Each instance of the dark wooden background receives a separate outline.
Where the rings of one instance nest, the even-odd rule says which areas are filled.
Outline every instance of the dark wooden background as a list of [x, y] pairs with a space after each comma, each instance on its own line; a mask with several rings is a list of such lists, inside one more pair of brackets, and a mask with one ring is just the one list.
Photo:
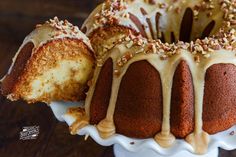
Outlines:
[[[102, 147], [97, 144], [90, 138], [86, 141], [84, 141], [84, 137], [74, 136], [70, 135], [66, 124], [58, 122], [54, 117], [50, 109], [44, 104], [27, 105], [26, 103], [21, 101], [17, 102], [10, 102], [0, 95], [0, 157], [79, 157], [113, 157], [112, 147]], [[80, 26], [84, 20], [100, 1], [96, 0], [0, 0], [0, 78], [6, 73], [11, 63], [11, 59], [14, 55], [26, 35], [34, 28], [37, 23], [42, 23], [52, 17], [57, 16], [60, 18], [69, 20], [74, 24]], [[39, 137], [35, 140], [25, 141], [19, 140], [19, 134], [23, 126], [33, 126], [35, 125], [40, 126], [40, 132]], [[220, 155], [222, 157], [236, 157], [236, 152], [232, 151], [225, 151], [221, 150]]]

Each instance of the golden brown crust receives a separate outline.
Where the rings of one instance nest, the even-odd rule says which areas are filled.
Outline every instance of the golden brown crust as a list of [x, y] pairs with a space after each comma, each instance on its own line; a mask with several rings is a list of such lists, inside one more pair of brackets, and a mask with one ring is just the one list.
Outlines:
[[118, 43], [120, 42], [119, 39], [123, 38], [131, 34], [138, 35], [138, 33], [130, 28], [122, 26], [116, 25], [107, 25], [106, 27], [100, 28], [99, 28], [93, 32], [90, 36], [90, 40], [92, 45], [95, 52], [95, 55], [99, 58], [102, 56], [109, 50]]
[[236, 121], [236, 113], [235, 115], [236, 110], [235, 106], [236, 102], [236, 89], [235, 91], [236, 84], [235, 86], [236, 78], [236, 66], [231, 64], [217, 64], [212, 66], [207, 70], [207, 71], [205, 79], [205, 84], [203, 112], [203, 129], [207, 132], [211, 134], [214, 134], [221, 131], [228, 129], [234, 125], [235, 125]]
[[129, 137], [140, 138], [149, 138], [154, 137], [155, 134], [161, 131], [162, 121], [162, 113], [163, 109], [161, 80], [159, 72], [149, 63], [144, 60], [131, 64], [123, 78], [120, 87], [117, 100], [115, 113], [114, 118], [117, 133], [123, 134]]
[[16, 60], [12, 69], [11, 73], [7, 75], [6, 76], [3, 80], [1, 84], [1, 91], [3, 95], [7, 95], [11, 94], [16, 85], [16, 81], [17, 83], [20, 76], [23, 72], [25, 68], [28, 61], [29, 60], [32, 53], [32, 49], [34, 48], [34, 44], [31, 42], [29, 42], [23, 47], [19, 53], [19, 55]]
[[193, 132], [194, 128], [194, 94], [193, 83], [191, 73], [188, 65], [186, 61], [181, 61], [176, 70], [175, 73], [173, 80], [172, 92], [171, 99], [171, 118], [170, 116], [171, 132], [178, 138], [184, 138], [192, 132]]

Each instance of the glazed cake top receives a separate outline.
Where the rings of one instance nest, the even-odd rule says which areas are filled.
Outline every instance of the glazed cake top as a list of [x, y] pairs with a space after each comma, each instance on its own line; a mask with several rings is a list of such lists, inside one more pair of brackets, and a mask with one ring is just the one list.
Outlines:
[[[236, 20], [234, 15], [236, 2], [235, 0], [230, 1], [226, 0], [197, 0], [193, 1], [187, 0], [157, 0], [114, 0], [110, 1], [107, 1], [97, 7], [85, 22], [82, 28], [87, 35], [89, 35], [98, 28], [108, 25], [120, 25], [125, 26], [131, 28], [140, 33], [145, 37], [152, 39], [158, 39], [160, 36], [159, 32], [174, 32], [174, 35], [179, 39], [180, 24], [182, 20], [184, 14], [187, 8], [192, 8], [194, 17], [194, 22], [193, 27], [198, 28], [193, 34], [191, 39], [197, 38], [196, 33], [198, 32], [202, 32], [205, 27], [213, 20], [216, 22], [216, 26], [212, 33], [214, 34], [221, 26], [224, 27], [231, 27], [236, 25]], [[222, 15], [224, 19], [222, 22]], [[224, 26], [221, 24], [224, 23]]]
[[[82, 28], [87, 35], [90, 36], [98, 29], [103, 27], [117, 25], [124, 26], [128, 28], [131, 28], [130, 35], [119, 39], [118, 45], [120, 43], [126, 44], [127, 48], [135, 47], [135, 44], [143, 48], [135, 52], [156, 53], [161, 54], [161, 57], [164, 59], [178, 53], [180, 49], [188, 50], [194, 54], [201, 54], [205, 57], [210, 57], [210, 53], [221, 49], [234, 50], [236, 45], [235, 36], [236, 16], [234, 16], [236, 8], [236, 0], [229, 1], [227, 0], [202, 0], [190, 1], [170, 0], [164, 1], [158, 0], [114, 0], [110, 1], [107, 1], [97, 7], [85, 22]], [[191, 42], [189, 43], [179, 41], [181, 23], [185, 12], [187, 8], [191, 8], [193, 11], [194, 18], [191, 36]], [[209, 37], [202, 40], [199, 40], [201, 34], [207, 26], [211, 21], [215, 21], [215, 25]], [[171, 32], [173, 32], [178, 42], [176, 43], [168, 44], [171, 40]], [[159, 39], [162, 33], [168, 43], [163, 44]], [[99, 59], [104, 58], [107, 53], [98, 53], [103, 55], [97, 57]], [[133, 30], [139, 33], [139, 36], [133, 35]], [[200, 61], [199, 56], [196, 56], [196, 61]], [[114, 47], [112, 46], [102, 45], [105, 47]], [[132, 53], [129, 57], [134, 55]]]
[[75, 26], [66, 20], [62, 21], [61, 19], [61, 21], [56, 17], [53, 18], [43, 24], [38, 24], [33, 32], [27, 36], [24, 42], [30, 40], [36, 45], [40, 44], [41, 45], [51, 40], [58, 39], [66, 38], [70, 38], [81, 39], [92, 51], [92, 47], [89, 40], [86, 35], [81, 32], [77, 26]]

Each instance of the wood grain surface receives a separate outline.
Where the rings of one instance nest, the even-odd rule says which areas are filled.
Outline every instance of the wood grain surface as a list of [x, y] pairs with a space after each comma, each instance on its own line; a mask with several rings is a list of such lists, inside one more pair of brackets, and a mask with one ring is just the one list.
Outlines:
[[[66, 124], [58, 122], [54, 117], [50, 109], [44, 104], [38, 104], [28, 105], [24, 102], [20, 101], [16, 102], [10, 102], [0, 95], [0, 157], [114, 157], [112, 147], [104, 147], [97, 145], [90, 137], [86, 142], [83, 137], [70, 135]], [[14, 55], [26, 35], [34, 28], [36, 23], [41, 23], [46, 20], [55, 16], [64, 19], [68, 19], [73, 23], [80, 26], [84, 20], [89, 14], [101, 1], [95, 0], [24, 0], [1, 0], [0, 3], [0, 78], [6, 73], [11, 63], [11, 59]], [[22, 130], [22, 127], [29, 126], [33, 126], [37, 124], [40, 128], [40, 132], [38, 138], [35, 140], [30, 140], [24, 141], [19, 139], [19, 135]], [[236, 157], [236, 151], [226, 151], [220, 150], [220, 157]]]

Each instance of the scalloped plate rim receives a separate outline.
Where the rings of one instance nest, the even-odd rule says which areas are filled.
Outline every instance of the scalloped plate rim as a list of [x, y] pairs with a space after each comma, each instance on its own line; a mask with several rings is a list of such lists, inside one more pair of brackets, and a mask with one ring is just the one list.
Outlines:
[[[116, 134], [111, 137], [107, 139], [103, 139], [100, 137], [98, 132], [95, 126], [89, 125], [77, 132], [77, 134], [81, 136], [84, 135], [88, 135], [99, 144], [103, 146], [110, 146], [115, 144], [119, 144], [120, 145], [128, 151], [133, 152], [137, 152], [141, 150], [139, 149], [150, 149], [156, 152], [157, 154], [166, 156], [169, 155], [173, 155], [184, 150], [194, 154], [194, 151], [191, 145], [186, 142], [185, 140], [181, 139], [177, 139], [172, 147], [168, 148], [163, 148], [157, 144], [154, 140], [155, 139], [137, 139], [131, 138], [118, 134]], [[234, 135], [230, 135], [230, 132], [234, 131], [235, 133], [236, 129], [236, 125], [227, 130], [210, 136], [211, 141], [209, 145], [208, 152], [212, 150], [217, 148], [221, 148], [227, 150], [231, 150], [236, 149], [236, 134]], [[50, 106], [55, 116], [59, 121], [63, 122], [64, 121], [70, 126], [75, 120], [73, 117], [67, 114], [66, 113], [67, 108], [72, 107], [79, 107], [83, 106], [84, 102], [78, 102], [74, 103], [70, 102], [53, 102], [48, 106]]]

